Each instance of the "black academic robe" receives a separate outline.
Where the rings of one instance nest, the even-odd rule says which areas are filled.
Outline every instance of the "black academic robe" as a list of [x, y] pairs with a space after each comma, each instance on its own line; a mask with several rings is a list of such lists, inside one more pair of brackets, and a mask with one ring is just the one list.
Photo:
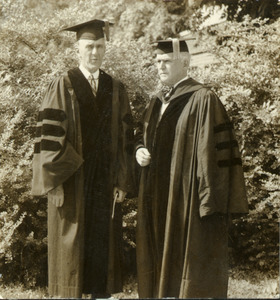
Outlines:
[[[121, 206], [117, 204], [114, 218], [112, 220], [113, 198], [113, 187], [116, 186], [125, 191], [130, 190], [130, 169], [129, 164], [131, 159], [133, 138], [132, 119], [127, 95], [123, 85], [101, 70], [96, 98], [92, 93], [90, 85], [80, 70], [76, 68], [53, 81], [48, 88], [40, 109], [35, 146], [33, 165], [33, 171], [32, 194], [37, 195], [48, 194], [48, 233], [49, 291], [50, 295], [75, 298], [81, 297], [83, 293], [114, 293], [122, 290], [121, 258], [122, 239], [121, 228], [122, 224], [121, 215]], [[63, 185], [64, 193], [64, 199], [61, 204], [50, 192], [56, 189], [59, 185]]]
[[136, 239], [139, 298], [148, 298], [178, 297], [183, 298], [226, 297], [228, 277], [227, 272], [227, 216], [231, 213], [246, 213], [248, 208], [240, 156], [237, 143], [230, 122], [223, 106], [215, 94], [210, 90], [192, 79], [188, 79], [180, 83], [171, 97], [169, 105], [158, 122], [158, 117], [161, 104], [161, 94], [150, 102], [143, 119], [143, 127], [137, 129], [137, 147], [146, 146], [151, 154], [151, 162], [149, 166], [142, 168], [138, 204], [137, 231]]

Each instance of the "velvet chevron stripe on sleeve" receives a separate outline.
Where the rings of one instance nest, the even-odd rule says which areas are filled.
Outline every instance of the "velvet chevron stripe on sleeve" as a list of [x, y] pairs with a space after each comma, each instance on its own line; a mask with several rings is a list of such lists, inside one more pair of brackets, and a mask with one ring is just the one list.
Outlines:
[[37, 141], [35, 142], [34, 153], [39, 153], [42, 151], [58, 151], [62, 149], [62, 145], [59, 140], [65, 136], [66, 132], [61, 123], [66, 120], [66, 115], [63, 110], [50, 108], [45, 108], [44, 110], [40, 111], [38, 117], [38, 121], [36, 129], [36, 135]]

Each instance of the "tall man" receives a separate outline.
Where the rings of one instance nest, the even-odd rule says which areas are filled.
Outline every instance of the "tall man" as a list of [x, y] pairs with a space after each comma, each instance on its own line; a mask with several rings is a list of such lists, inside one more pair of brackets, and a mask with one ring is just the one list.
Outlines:
[[171, 88], [165, 96], [161, 93], [150, 102], [143, 117], [143, 123], [137, 130], [136, 160], [142, 168], [139, 195], [137, 229], [137, 259], [139, 298], [148, 298], [176, 297], [183, 298], [223, 298], [227, 297], [228, 270], [227, 266], [228, 234], [228, 215], [248, 212], [243, 173], [240, 156], [232, 125], [222, 104], [216, 95], [207, 87], [187, 76], [190, 58], [186, 42], [178, 39], [157, 42], [156, 56], [158, 72], [161, 82]]
[[103, 297], [122, 290], [121, 261], [122, 222], [121, 217], [121, 209], [118, 202], [122, 202], [129, 188], [130, 173], [128, 165], [133, 151], [133, 139], [132, 118], [127, 94], [123, 85], [100, 69], [105, 52], [105, 41], [104, 36], [109, 34], [109, 23], [101, 20], [94, 20], [64, 29], [76, 32], [78, 53], [80, 61], [80, 65], [55, 79], [48, 87], [39, 112], [33, 167], [32, 194], [37, 195], [48, 194], [48, 250], [49, 294], [55, 296], [80, 298], [85, 293], [97, 297]]

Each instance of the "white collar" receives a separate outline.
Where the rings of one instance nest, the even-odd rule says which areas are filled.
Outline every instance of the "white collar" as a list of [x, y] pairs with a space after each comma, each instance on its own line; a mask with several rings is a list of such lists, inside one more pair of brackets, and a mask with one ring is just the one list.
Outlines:
[[88, 79], [90, 75], [93, 75], [94, 79], [98, 79], [99, 77], [100, 70], [99, 69], [95, 72], [94, 73], [90, 73], [84, 66], [80, 65], [79, 67], [84, 76]]

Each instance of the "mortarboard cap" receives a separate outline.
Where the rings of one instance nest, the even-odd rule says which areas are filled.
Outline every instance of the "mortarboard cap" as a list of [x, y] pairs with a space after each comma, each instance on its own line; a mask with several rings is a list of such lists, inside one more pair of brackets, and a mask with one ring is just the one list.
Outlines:
[[169, 38], [166, 40], [161, 40], [154, 42], [153, 43], [153, 44], [157, 44], [156, 47], [156, 53], [158, 54], [169, 53], [173, 53], [175, 59], [179, 58], [180, 54], [180, 52], [189, 52], [189, 50], [186, 41], [183, 39], [173, 38]]
[[109, 25], [113, 25], [114, 24], [108, 21], [95, 19], [93, 20], [82, 23], [74, 25], [74, 26], [63, 28], [62, 31], [71, 31], [76, 32], [76, 34], [77, 40], [84, 39], [93, 40], [97, 40], [101, 38], [104, 38], [104, 35], [106, 35], [106, 39], [109, 40]]

